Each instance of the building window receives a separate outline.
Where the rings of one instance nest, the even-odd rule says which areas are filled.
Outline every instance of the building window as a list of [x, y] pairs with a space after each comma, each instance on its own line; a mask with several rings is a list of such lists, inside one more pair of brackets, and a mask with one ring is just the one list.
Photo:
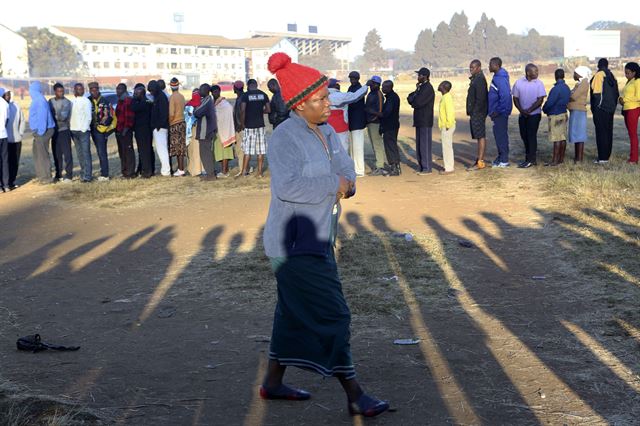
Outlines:
[[126, 69], [130, 68], [130, 63], [128, 62], [124, 62], [124, 68]]
[[147, 68], [147, 64], [143, 62], [142, 64], [142, 68], [145, 69]]
[[228, 53], [230, 53], [226, 50], [224, 50], [224, 56], [228, 56]]
[[158, 54], [162, 54], [163, 53], [163, 49], [159, 47], [156, 49], [156, 53]]
[[133, 64], [133, 68], [136, 69], [140, 68], [139, 67], [139, 63], [138, 62], [134, 62]]
[[146, 48], [144, 47], [142, 47], [141, 50], [143, 54], [146, 53]]
[[93, 62], [93, 68], [100, 68], [100, 64], [101, 66], [100, 62]]
[[231, 66], [234, 71], [236, 68], [236, 64], [232, 64]]
[[221, 69], [221, 65], [219, 62], [217, 65], [217, 69]]
[[178, 54], [177, 48], [171, 48], [171, 54]]
[[220, 49], [217, 49], [216, 52], [216, 56], [219, 56], [217, 57], [221, 56], [221, 52]]
[[113, 48], [113, 52], [115, 53], [119, 53], [119, 48], [118, 46], [114, 46]]
[[192, 69], [192, 64], [190, 63], [185, 63], [184, 66], [185, 69], [190, 69], [188, 70]]
[[187, 55], [191, 55], [191, 50], [190, 48], [186, 48], [185, 50], [184, 48], [184, 54]]
[[93, 47], [92, 45], [92, 51], [94, 52], [98, 52], [98, 46], [94, 45]]
[[226, 70], [230, 69], [229, 68], [229, 64], [224, 64], [225, 71]]
[[128, 49], [130, 49], [126, 46], [124, 47], [123, 48], [123, 53], [128, 53]]
[[121, 63], [119, 62], [115, 62], [114, 64], [114, 68], [119, 69], [121, 68]]
[[157, 68], [159, 69], [163, 69], [165, 68], [165, 64], [163, 63], [157, 63]]
[[172, 70], [179, 68], [177, 67], [177, 63], [171, 63], [171, 66], [170, 66]]
[[213, 56], [213, 49], [209, 49], [208, 54], [210, 55], [208, 56]]
[[110, 62], [104, 62], [103, 64], [103, 68], [110, 68]]

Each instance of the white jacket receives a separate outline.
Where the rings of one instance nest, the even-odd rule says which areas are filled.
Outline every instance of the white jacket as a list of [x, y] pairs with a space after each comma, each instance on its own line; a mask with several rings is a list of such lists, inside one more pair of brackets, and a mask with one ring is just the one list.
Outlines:
[[6, 129], [8, 117], [8, 112], [9, 105], [4, 98], [0, 98], [0, 139], [8, 139], [8, 134]]
[[70, 122], [70, 131], [76, 131], [85, 132], [90, 130], [92, 118], [92, 108], [91, 101], [87, 97], [81, 96], [83, 97], [75, 97], [71, 100], [72, 108]]
[[[13, 101], [9, 103], [9, 119], [10, 121], [7, 125], [8, 143], [15, 143], [22, 142], [23, 136], [25, 132], [26, 128], [26, 121], [22, 110], [19, 105], [15, 104]], [[15, 112], [13, 115], [11, 112], [12, 108]]]

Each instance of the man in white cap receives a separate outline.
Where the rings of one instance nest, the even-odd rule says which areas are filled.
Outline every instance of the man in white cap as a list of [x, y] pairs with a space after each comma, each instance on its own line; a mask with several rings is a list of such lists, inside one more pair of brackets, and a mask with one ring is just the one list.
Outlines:
[[363, 86], [354, 92], [340, 92], [340, 81], [334, 78], [328, 79], [328, 87], [331, 112], [328, 122], [334, 129], [338, 135], [342, 145], [346, 152], [350, 152], [349, 147], [349, 141], [348, 106], [361, 100], [367, 94], [368, 86]]

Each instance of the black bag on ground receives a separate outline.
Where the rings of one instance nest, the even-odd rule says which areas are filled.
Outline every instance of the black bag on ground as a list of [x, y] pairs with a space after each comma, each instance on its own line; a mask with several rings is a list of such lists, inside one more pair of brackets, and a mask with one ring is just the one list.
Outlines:
[[45, 342], [42, 342], [40, 334], [36, 334], [19, 338], [17, 341], [17, 350], [27, 351], [35, 353], [47, 350], [66, 351], [76, 351], [81, 348], [78, 346], [71, 346], [67, 347], [58, 345], [49, 344]]

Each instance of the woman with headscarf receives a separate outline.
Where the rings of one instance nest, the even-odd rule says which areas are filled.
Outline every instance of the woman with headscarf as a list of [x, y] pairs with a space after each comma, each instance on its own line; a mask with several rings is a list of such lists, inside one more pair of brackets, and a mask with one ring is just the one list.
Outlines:
[[373, 417], [387, 410], [389, 404], [364, 394], [357, 381], [350, 348], [350, 311], [344, 298], [334, 253], [334, 248], [340, 211], [340, 199], [354, 196], [356, 176], [353, 162], [346, 153], [334, 129], [325, 124], [331, 114], [326, 77], [315, 69], [292, 63], [290, 57], [283, 53], [275, 53], [268, 61], [268, 69], [277, 76], [285, 103], [291, 111], [290, 118], [277, 127], [273, 133], [267, 151], [271, 173], [271, 202], [264, 233], [264, 247], [276, 277], [278, 299], [275, 311], [267, 374], [260, 389], [261, 398], [300, 401], [311, 398], [309, 393], [283, 384], [283, 377], [288, 366], [294, 366], [318, 373], [323, 377], [337, 377], [347, 395], [349, 414]]
[[33, 144], [33, 160], [35, 168], [36, 178], [42, 183], [52, 183], [51, 166], [51, 161], [49, 155], [48, 147], [55, 130], [55, 122], [49, 104], [41, 91], [41, 85], [39, 81], [33, 81], [28, 89], [32, 100], [29, 111], [29, 124], [32, 131], [34, 139]]
[[570, 112], [569, 125], [569, 142], [574, 144], [575, 152], [574, 163], [582, 162], [584, 154], [584, 144], [587, 139], [587, 105], [589, 102], [589, 92], [591, 76], [591, 70], [586, 66], [580, 66], [575, 69], [573, 77], [577, 83], [571, 93], [569, 104], [567, 106]]
[[187, 155], [188, 164], [187, 166], [187, 170], [190, 176], [198, 176], [202, 174], [203, 166], [200, 158], [199, 147], [199, 143], [198, 139], [194, 137], [194, 128], [197, 123], [197, 118], [193, 115], [194, 111], [201, 103], [201, 97], [197, 88], [193, 90], [191, 100], [186, 103], [185, 109], [186, 133]]
[[621, 94], [619, 101], [623, 108], [623, 113], [630, 140], [630, 156], [628, 162], [631, 164], [638, 164], [638, 123], [640, 116], [640, 65], [635, 62], [631, 62], [625, 65], [625, 74], [627, 82]]

